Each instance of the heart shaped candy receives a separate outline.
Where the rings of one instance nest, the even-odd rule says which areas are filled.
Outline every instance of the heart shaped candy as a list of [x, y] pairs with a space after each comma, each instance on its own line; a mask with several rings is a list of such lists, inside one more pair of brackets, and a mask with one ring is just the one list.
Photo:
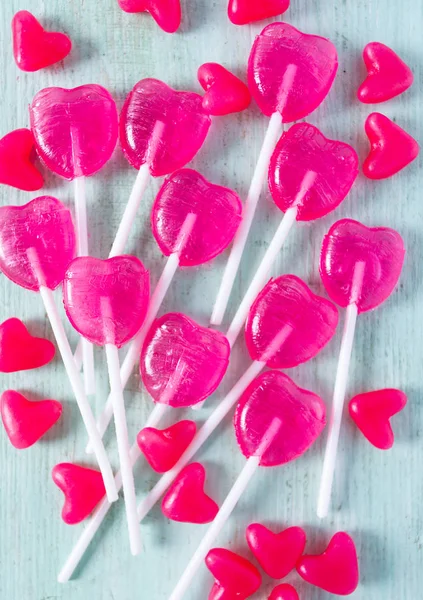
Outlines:
[[144, 79], [137, 83], [126, 99], [120, 118], [120, 139], [123, 152], [129, 163], [138, 170], [143, 164], [148, 164], [152, 176], [162, 176], [176, 171], [192, 160], [204, 143], [211, 124], [210, 116], [203, 111], [201, 95], [189, 92], [178, 92], [157, 79]]
[[199, 463], [192, 463], [184, 468], [169, 488], [162, 501], [162, 510], [164, 515], [171, 520], [180, 522], [202, 524], [208, 523], [213, 521], [219, 509], [218, 505], [204, 492], [204, 485], [206, 477], [206, 472], [204, 467]]
[[144, 385], [155, 401], [175, 407], [191, 406], [208, 398], [220, 384], [229, 364], [230, 346], [225, 336], [217, 331], [199, 326], [195, 321], [180, 313], [169, 313], [156, 320], [147, 334], [141, 354], [140, 363], [141, 374]]
[[180, 0], [118, 0], [120, 8], [126, 12], [130, 13], [149, 12], [161, 29], [168, 33], [172, 33], [176, 32], [180, 25], [181, 21], [181, 13]]
[[[250, 355], [253, 360], [266, 360], [268, 366], [274, 368], [290, 368], [312, 359], [329, 342], [335, 333], [338, 322], [338, 310], [330, 301], [314, 294], [302, 280], [293, 275], [284, 275], [269, 281], [257, 297], [250, 309], [245, 328], [245, 334], [246, 344]], [[280, 345], [279, 350], [269, 355], [269, 351], [275, 339], [283, 330], [287, 330], [287, 336]]]
[[414, 79], [412, 71], [400, 58], [394, 51], [384, 44], [377, 42], [373, 42], [366, 45], [363, 52], [363, 57], [368, 73], [366, 80], [360, 85], [357, 95], [360, 101], [367, 104], [383, 102], [401, 94], [407, 90], [412, 84]]
[[97, 84], [90, 84], [71, 89], [52, 87], [41, 90], [34, 98], [30, 106], [30, 121], [38, 153], [48, 168], [55, 173], [69, 180], [79, 177], [92, 175], [102, 168], [111, 157], [117, 143], [118, 131], [118, 116], [115, 102], [107, 90]]
[[9, 133], [0, 140], [0, 183], [7, 185], [26, 191], [35, 191], [41, 189], [44, 183], [41, 173], [37, 170], [33, 164], [33, 159], [35, 155], [34, 137], [29, 129], [18, 129]]
[[228, 11], [228, 15], [231, 22], [236, 25], [242, 25], [274, 17], [282, 14], [289, 8], [290, 0], [229, 0]]
[[349, 403], [349, 412], [351, 417], [359, 429], [369, 442], [379, 449], [386, 450], [392, 448], [394, 441], [394, 436], [392, 428], [390, 424], [390, 418], [402, 410], [406, 406], [407, 400], [406, 396], [402, 391], [395, 389], [384, 389], [356, 395]]
[[151, 427], [147, 427], [141, 430], [137, 437], [137, 443], [153, 470], [159, 473], [165, 473], [173, 468], [192, 441], [196, 433], [196, 425], [194, 421], [186, 420], [176, 423], [167, 429], [159, 430]]
[[261, 111], [268, 116], [278, 111], [281, 115], [283, 122], [288, 123], [302, 119], [315, 110], [322, 102], [330, 90], [335, 77], [338, 65], [337, 49], [329, 40], [319, 36], [305, 34], [286, 23], [273, 23], [265, 27], [254, 43], [249, 59], [248, 70], [249, 88]]
[[216, 116], [221, 116], [233, 113], [241, 112], [247, 109], [251, 102], [251, 95], [246, 85], [236, 76], [221, 65], [217, 63], [204, 63], [198, 70], [198, 79], [200, 84], [206, 92], [203, 98], [202, 104], [204, 111], [208, 114]]
[[273, 589], [267, 600], [300, 600], [297, 592], [293, 586], [289, 584], [280, 584]]
[[34, 249], [44, 278], [43, 284], [53, 290], [60, 284], [64, 277], [66, 269], [75, 255], [75, 233], [70, 211], [57, 199], [47, 196], [42, 196], [22, 206], [6, 206], [0, 207], [0, 270], [15, 283], [27, 289], [35, 291], [39, 290], [40, 283], [34, 273], [28, 255], [29, 250]]
[[365, 130], [370, 142], [371, 149], [363, 164], [363, 172], [366, 177], [373, 180], [378, 180], [390, 177], [394, 175], [403, 169], [416, 159], [420, 151], [418, 143], [405, 131], [387, 117], [379, 113], [373, 113], [368, 116], [365, 125]]
[[[354, 149], [348, 144], [328, 139], [315, 127], [307, 123], [301, 123], [291, 127], [280, 139], [272, 156], [269, 169], [269, 185], [273, 199], [278, 207], [284, 212], [293, 207], [297, 207], [297, 221], [308, 221], [322, 217], [335, 209], [342, 202], [349, 192], [358, 174], [358, 157]], [[307, 178], [310, 178], [311, 184], [304, 190]]]
[[89, 257], [80, 257], [74, 260], [67, 269], [63, 283], [64, 304], [67, 315], [74, 328], [92, 343], [99, 345], [113, 344], [119, 348], [129, 341], [139, 330], [144, 320], [148, 308], [150, 287], [148, 271], [135, 256], [118, 256], [107, 260], [102, 260]]
[[11, 318], [0, 324], [0, 372], [7, 373], [33, 369], [41, 367], [49, 363], [54, 358], [55, 352], [55, 347], [49, 340], [32, 336], [22, 321], [16, 318]]
[[235, 599], [244, 600], [254, 594], [261, 586], [262, 578], [256, 567], [246, 559], [235, 553], [223, 548], [215, 548], [210, 550], [205, 559], [206, 565], [209, 570], [215, 578], [216, 582], [209, 597], [209, 600], [228, 600]]
[[[404, 244], [400, 235], [394, 230], [387, 228], [368, 228], [359, 222], [348, 219], [344, 219], [335, 223], [330, 229], [323, 241], [320, 260], [320, 272], [323, 283], [329, 295], [334, 302], [343, 307], [347, 307], [354, 297], [359, 313], [374, 309], [384, 302], [394, 290], [400, 276], [405, 254]], [[356, 267], [360, 263], [365, 264], [360, 288], [353, 293], [353, 280]]]
[[253, 523], [247, 527], [246, 534], [247, 543], [262, 568], [268, 576], [277, 579], [281, 579], [285, 577], [294, 569], [297, 562], [303, 553], [306, 542], [306, 535], [304, 531], [301, 527], [291, 527], [276, 534], [264, 526], [258, 523]]
[[234, 417], [234, 423], [236, 438], [242, 452], [247, 458], [255, 456], [274, 420], [278, 419], [280, 423], [279, 428], [261, 458], [260, 466], [278, 466], [296, 459], [308, 450], [321, 433], [326, 423], [326, 411], [324, 402], [316, 394], [300, 388], [286, 375], [277, 371], [267, 371], [259, 376], [250, 384], [238, 403]]
[[3, 424], [9, 439], [13, 446], [18, 449], [24, 449], [28, 448], [37, 442], [58, 420], [62, 413], [62, 406], [60, 402], [53, 400], [45, 400], [34, 402], [30, 401], [18, 392], [11, 390], [2, 393], [0, 404]]
[[178, 241], [182, 227], [189, 213], [195, 214], [196, 218], [190, 234], [180, 255], [180, 266], [195, 266], [210, 261], [223, 251], [231, 242], [241, 221], [242, 204], [237, 194], [230, 189], [212, 184], [196, 171], [189, 169], [184, 169], [175, 173], [166, 180], [160, 190], [153, 205], [151, 219], [154, 236], [162, 252], [167, 256], [176, 251]]
[[348, 595], [353, 593], [357, 587], [359, 582], [359, 572], [357, 556], [355, 545], [353, 540], [346, 532], [338, 532], [332, 538], [326, 550], [321, 555], [305, 555], [297, 562], [297, 571], [304, 580], [313, 585], [331, 593], [341, 595]]
[[52, 471], [52, 477], [54, 482], [64, 494], [65, 500], [61, 515], [63, 520], [66, 524], [71, 525], [79, 523], [89, 516], [97, 505], [106, 494], [102, 476], [99, 471], [70, 463], [60, 463], [55, 466]]
[[22, 10], [15, 14], [12, 21], [13, 51], [16, 64], [23, 71], [33, 72], [52, 65], [62, 60], [70, 53], [72, 45], [71, 41], [68, 36], [62, 33], [46, 31], [35, 17], [28, 11]]

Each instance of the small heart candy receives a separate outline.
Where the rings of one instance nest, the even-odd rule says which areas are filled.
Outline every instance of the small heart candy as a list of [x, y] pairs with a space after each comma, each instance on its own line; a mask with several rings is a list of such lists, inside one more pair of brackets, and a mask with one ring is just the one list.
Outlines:
[[129, 13], [149, 12], [161, 29], [168, 33], [172, 33], [176, 32], [180, 25], [181, 21], [181, 13], [180, 0], [118, 0], [119, 5], [122, 10]]
[[141, 430], [137, 437], [137, 443], [153, 470], [159, 473], [165, 473], [173, 468], [192, 441], [196, 432], [196, 426], [195, 422], [188, 420], [183, 420], [164, 430], [159, 430], [151, 427], [147, 427]]
[[368, 440], [372, 444], [377, 448], [384, 450], [390, 449], [393, 445], [394, 441], [394, 435], [390, 422], [390, 418], [402, 410], [406, 406], [407, 400], [406, 396], [402, 391], [395, 389], [383, 389], [357, 395], [349, 402], [349, 412], [351, 417], [361, 432]]
[[241, 112], [247, 109], [251, 102], [251, 95], [246, 85], [236, 76], [221, 65], [217, 63], [205, 63], [199, 68], [197, 76], [200, 84], [206, 92], [203, 98], [202, 105], [206, 113], [215, 116], [221, 116], [233, 113]]
[[228, 15], [231, 22], [236, 25], [242, 25], [278, 16], [284, 13], [289, 8], [290, 0], [229, 0], [228, 11]]
[[0, 372], [7, 373], [33, 369], [41, 367], [49, 363], [54, 358], [55, 352], [55, 347], [49, 340], [32, 336], [22, 321], [16, 318], [11, 318], [0, 324]]
[[15, 448], [20, 449], [24, 449], [28, 448], [37, 442], [58, 420], [62, 413], [62, 406], [60, 402], [53, 400], [45, 400], [32, 402], [16, 391], [10, 390], [3, 393], [1, 397], [1, 415], [4, 427], [10, 441]]
[[199, 463], [192, 463], [184, 468], [169, 488], [162, 501], [162, 512], [168, 518], [174, 521], [189, 523], [203, 524], [212, 522], [218, 512], [219, 508], [217, 504], [204, 492], [204, 487], [206, 476], [205, 468]]
[[214, 577], [216, 581], [209, 596], [209, 600], [245, 600], [256, 592], [260, 587], [262, 582], [262, 578], [258, 570], [250, 561], [235, 553], [223, 548], [215, 548], [210, 550], [205, 559], [206, 565]]
[[277, 534], [257, 522], [248, 526], [246, 532], [246, 537], [248, 545], [262, 568], [268, 576], [277, 579], [281, 579], [285, 577], [294, 569], [297, 562], [303, 553], [306, 542], [306, 535], [304, 531], [301, 527], [291, 527]]
[[373, 42], [366, 45], [363, 52], [363, 57], [368, 73], [366, 80], [360, 85], [357, 96], [360, 101], [367, 104], [383, 102], [401, 94], [411, 87], [414, 78], [411, 69], [400, 58], [394, 51], [384, 44], [377, 42]]
[[65, 34], [56, 32], [50, 32], [46, 31], [35, 17], [30, 12], [23, 10], [15, 14], [12, 21], [13, 51], [16, 64], [22, 71], [33, 72], [52, 65], [62, 60], [70, 53], [72, 46], [71, 40]]
[[292, 585], [288, 584], [281, 584], [276, 586], [273, 590], [267, 600], [299, 600], [298, 594], [296, 590]]
[[139, 259], [133, 256], [118, 256], [107, 260], [102, 260], [89, 257], [80, 257], [71, 262], [66, 272], [63, 283], [63, 292], [65, 311], [74, 328], [89, 341], [100, 346], [111, 344], [119, 348], [135, 336], [144, 321], [148, 306], [150, 289], [149, 274]]
[[65, 502], [62, 511], [62, 519], [66, 524], [71, 525], [79, 523], [91, 514], [97, 505], [106, 494], [103, 479], [101, 473], [97, 470], [86, 468], [70, 463], [60, 463], [55, 466], [52, 471], [52, 477], [54, 482], [61, 490], [65, 496]]
[[42, 188], [44, 184], [43, 177], [33, 164], [33, 160], [35, 156], [35, 149], [34, 138], [30, 129], [18, 129], [9, 133], [0, 140], [0, 183], [14, 187], [24, 191], [35, 191]]
[[363, 164], [363, 172], [366, 177], [373, 180], [378, 180], [388, 178], [394, 175], [403, 169], [416, 159], [419, 154], [420, 149], [418, 144], [414, 138], [387, 117], [379, 113], [373, 113], [368, 116], [365, 125], [365, 130], [371, 146], [371, 150]]
[[338, 532], [332, 537], [326, 550], [321, 555], [305, 555], [297, 562], [297, 571], [304, 580], [313, 585], [333, 594], [344, 595], [348, 595], [353, 593], [357, 587], [359, 582], [359, 570], [356, 549], [353, 539], [346, 532]]

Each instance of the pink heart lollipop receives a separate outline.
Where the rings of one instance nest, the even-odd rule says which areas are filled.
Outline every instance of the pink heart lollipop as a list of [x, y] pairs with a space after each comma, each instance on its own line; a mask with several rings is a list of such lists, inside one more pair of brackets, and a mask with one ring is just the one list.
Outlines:
[[167, 256], [175, 252], [181, 229], [189, 213], [195, 214], [196, 219], [190, 235], [180, 255], [180, 266], [195, 266], [211, 260], [219, 254], [230, 244], [241, 221], [242, 205], [238, 196], [230, 189], [211, 184], [198, 172], [188, 169], [184, 169], [175, 173], [165, 181], [157, 196], [153, 206], [151, 219], [154, 236], [162, 252]]

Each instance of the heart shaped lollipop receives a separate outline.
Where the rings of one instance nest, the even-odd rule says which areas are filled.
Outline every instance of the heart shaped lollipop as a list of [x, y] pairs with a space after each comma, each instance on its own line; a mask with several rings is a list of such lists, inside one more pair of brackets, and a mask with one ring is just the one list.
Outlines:
[[16, 64], [23, 71], [33, 72], [52, 65], [62, 60], [70, 53], [72, 45], [71, 41], [68, 36], [62, 33], [46, 31], [39, 22], [30, 12], [24, 10], [16, 13], [13, 18], [12, 22], [13, 52]]
[[180, 255], [179, 266], [195, 266], [211, 260], [223, 251], [231, 242], [241, 221], [242, 205], [238, 196], [230, 189], [212, 184], [196, 171], [189, 169], [184, 169], [175, 173], [165, 181], [157, 196], [153, 206], [151, 218], [153, 233], [162, 252], [167, 256], [176, 251], [177, 242], [183, 225], [188, 214], [192, 212], [196, 217], [195, 223]]
[[39, 290], [40, 284], [32, 269], [27, 250], [35, 249], [44, 279], [44, 284], [53, 291], [62, 281], [67, 267], [75, 255], [75, 234], [70, 211], [57, 199], [47, 196], [42, 196], [22, 206], [0, 206], [0, 269], [7, 277], [17, 284], [27, 289], [35, 291]]
[[149, 273], [138, 259], [132, 256], [121, 256], [105, 260], [88, 257], [80, 257], [74, 260], [67, 269], [63, 283], [64, 304], [67, 315], [73, 326], [79, 333], [93, 343], [101, 346], [111, 344], [119, 348], [129, 341], [139, 330], [145, 318], [149, 300]]
[[49, 340], [32, 336], [22, 321], [16, 318], [11, 318], [0, 324], [0, 372], [7, 373], [33, 369], [41, 367], [49, 363], [54, 358], [55, 352], [55, 347]]
[[366, 45], [363, 52], [363, 57], [368, 73], [366, 80], [360, 85], [357, 95], [360, 101], [367, 104], [383, 102], [401, 94], [411, 87], [414, 78], [411, 69], [400, 58], [394, 51], [384, 44], [377, 42], [373, 42]]
[[180, 0], [118, 0], [120, 8], [126, 12], [130, 13], [149, 12], [161, 29], [168, 33], [172, 33], [176, 32], [180, 25], [181, 21], [181, 13]]
[[35, 191], [41, 189], [44, 183], [41, 173], [37, 170], [33, 164], [33, 160], [35, 156], [34, 138], [30, 130], [26, 129], [18, 129], [9, 133], [0, 140], [0, 183], [7, 185], [26, 191]]
[[300, 600], [297, 592], [293, 586], [289, 584], [280, 584], [273, 589], [267, 600]]
[[[155, 402], [160, 402], [175, 407], [191, 406], [204, 400], [212, 394], [219, 385], [225, 373], [229, 363], [230, 348], [227, 339], [220, 332], [199, 326], [195, 321], [180, 313], [169, 313], [156, 320], [151, 327], [147, 336], [141, 353], [140, 366], [143, 383]], [[179, 373], [179, 377], [174, 376]]]
[[359, 313], [374, 309], [384, 302], [393, 291], [398, 281], [402, 268], [405, 252], [403, 241], [400, 235], [394, 230], [387, 228], [369, 228], [356, 221], [344, 218], [333, 225], [323, 240], [320, 263], [320, 271], [323, 283], [331, 299], [340, 306], [346, 307], [350, 304], [352, 297], [354, 271], [358, 263], [363, 263], [364, 269], [361, 288], [355, 301]]
[[30, 401], [18, 392], [10, 390], [2, 393], [0, 404], [3, 424], [9, 439], [13, 446], [18, 449], [26, 449], [33, 445], [57, 422], [62, 413], [62, 406], [60, 402], [53, 400], [45, 400], [34, 402]]
[[[138, 170], [144, 164], [148, 164], [150, 172], [153, 176], [163, 176], [181, 168], [193, 158], [205, 141], [211, 122], [210, 117], [204, 112], [201, 95], [189, 92], [178, 92], [157, 79], [144, 79], [137, 83], [126, 99], [120, 118], [120, 140], [123, 151], [129, 163]], [[161, 125], [157, 134], [157, 124]]]
[[151, 427], [147, 427], [141, 430], [137, 437], [137, 443], [153, 470], [159, 473], [164, 473], [172, 469], [194, 438], [196, 431], [196, 423], [187, 419], [176, 423], [167, 429], [159, 430]]
[[250, 561], [235, 553], [223, 548], [212, 548], [205, 558], [206, 565], [216, 581], [208, 600], [227, 600], [234, 599], [245, 600], [256, 592], [261, 586], [262, 578], [258, 570]]
[[110, 158], [115, 148], [118, 134], [118, 116], [115, 102], [107, 90], [97, 84], [90, 84], [71, 89], [52, 87], [41, 90], [34, 98], [30, 106], [30, 121], [38, 153], [48, 168], [55, 173], [69, 180], [79, 177], [92, 175], [102, 168]]
[[395, 389], [384, 389], [356, 395], [349, 403], [349, 412], [351, 417], [359, 429], [369, 442], [377, 448], [384, 450], [390, 449], [393, 445], [394, 441], [394, 435], [390, 422], [390, 418], [402, 410], [406, 406], [407, 400], [406, 396], [402, 391]]
[[[306, 123], [302, 123], [291, 126], [288, 131], [283, 134], [277, 145], [272, 157], [269, 170], [269, 185], [272, 196], [277, 206], [285, 213], [290, 207], [296, 207], [297, 211], [296, 219], [300, 221], [307, 221], [319, 218], [324, 216], [333, 210], [342, 202], [349, 192], [358, 174], [358, 156], [354, 149], [348, 144], [328, 139], [315, 127]], [[301, 191], [308, 174], [313, 174], [313, 183], [302, 196]]]
[[289, 8], [290, 0], [229, 0], [228, 11], [228, 15], [231, 22], [236, 25], [242, 25], [274, 17], [282, 14]]
[[305, 34], [286, 23], [272, 23], [263, 29], [255, 41], [249, 58], [248, 75], [250, 90], [260, 109], [265, 115], [270, 116], [277, 111], [281, 114], [283, 122], [288, 123], [302, 119], [315, 110], [322, 102], [330, 90], [335, 77], [338, 65], [337, 50], [329, 40], [319, 36]]
[[62, 519], [66, 524], [71, 525], [79, 523], [89, 516], [100, 501], [106, 494], [102, 476], [100, 472], [96, 470], [83, 467], [70, 463], [60, 463], [55, 466], [52, 471], [52, 477], [54, 482], [64, 494], [65, 500], [62, 511]]
[[251, 95], [246, 85], [236, 76], [221, 65], [217, 63], [205, 63], [198, 70], [198, 79], [200, 84], [206, 92], [202, 103], [204, 111], [208, 114], [216, 116], [220, 116], [243, 111], [248, 108], [251, 102]]

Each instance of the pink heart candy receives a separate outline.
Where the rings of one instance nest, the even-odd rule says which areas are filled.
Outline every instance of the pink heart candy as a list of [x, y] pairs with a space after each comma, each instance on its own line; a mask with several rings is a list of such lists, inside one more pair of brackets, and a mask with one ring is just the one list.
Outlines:
[[267, 600], [299, 600], [298, 594], [296, 590], [292, 585], [288, 584], [280, 584], [273, 589]]
[[[273, 199], [278, 207], [284, 212], [293, 207], [297, 208], [297, 221], [308, 221], [322, 217], [335, 209], [345, 198], [353, 185], [358, 174], [358, 156], [354, 149], [348, 144], [328, 139], [315, 127], [307, 123], [302, 123], [291, 126], [288, 131], [284, 133], [278, 143], [271, 159], [269, 171], [269, 185]], [[308, 179], [310, 184], [304, 194], [303, 190]]]
[[152, 176], [161, 176], [169, 174], [181, 168], [191, 161], [204, 143], [211, 124], [210, 116], [205, 113], [202, 104], [202, 97], [196, 93], [176, 91], [157, 79], [144, 79], [137, 83], [127, 97], [120, 118], [120, 139], [123, 152], [129, 163], [138, 170], [144, 164], [148, 164]]
[[[348, 219], [343, 219], [335, 223], [330, 229], [323, 241], [320, 260], [320, 272], [324, 286], [332, 300], [340, 306], [346, 307], [354, 300], [360, 313], [376, 308], [386, 300], [393, 291], [401, 274], [405, 253], [403, 241], [401, 237], [395, 230], [387, 228], [369, 228], [356, 221]], [[353, 277], [358, 263], [364, 264], [363, 274], [360, 289], [353, 291]]]
[[196, 218], [192, 229], [180, 254], [180, 266], [195, 266], [211, 260], [223, 251], [231, 242], [241, 221], [242, 209], [242, 204], [238, 196], [230, 189], [215, 185], [206, 180], [202, 175], [192, 169], [184, 169], [175, 173], [165, 181], [158, 194], [154, 203], [151, 216], [153, 233], [162, 252], [167, 256], [174, 252], [178, 249], [177, 245], [182, 227], [189, 213], [193, 213]]
[[7, 277], [17, 284], [27, 289], [35, 291], [39, 290], [40, 284], [33, 271], [28, 253], [31, 249], [35, 250], [44, 279], [43, 284], [53, 290], [62, 282], [67, 267], [75, 255], [75, 234], [70, 211], [57, 199], [47, 196], [42, 196], [22, 206], [0, 206], [0, 269]]
[[337, 71], [338, 61], [336, 48], [328, 39], [318, 36], [305, 34], [286, 23], [273, 23], [264, 28], [253, 44], [248, 66], [248, 74], [250, 90], [260, 109], [265, 115], [270, 116], [277, 111], [281, 114], [283, 122], [289, 123], [306, 117], [320, 105], [330, 90]]
[[246, 84], [233, 74], [221, 65], [217, 63], [205, 63], [199, 68], [197, 76], [200, 84], [206, 92], [203, 98], [203, 107], [206, 112], [211, 115], [220, 116], [243, 111], [247, 109], [251, 102], [251, 95]]
[[192, 441], [196, 433], [196, 425], [195, 421], [185, 420], [176, 423], [164, 430], [159, 430], [151, 427], [147, 427], [141, 430], [137, 437], [137, 443], [153, 470], [159, 473], [165, 473], [173, 468]]
[[249, 386], [242, 396], [237, 406], [234, 418], [234, 423], [236, 438], [242, 452], [247, 458], [256, 455], [266, 435], [275, 419], [279, 420], [279, 428], [261, 457], [260, 466], [278, 466], [296, 459], [306, 452], [319, 436], [326, 424], [326, 410], [324, 402], [316, 394], [300, 388], [286, 375], [278, 371], [267, 371], [256, 378]]
[[69, 180], [79, 177], [92, 175], [102, 168], [111, 157], [116, 146], [118, 134], [118, 116], [115, 102], [107, 90], [97, 84], [90, 84], [71, 89], [52, 87], [41, 90], [34, 98], [30, 106], [30, 115], [31, 127], [39, 155], [48, 168], [55, 173]]
[[249, 561], [243, 557], [235, 553], [223, 548], [213, 548], [207, 555], [205, 561], [207, 567], [214, 577], [216, 581], [209, 596], [209, 600], [245, 600], [253, 594], [260, 588], [262, 581], [261, 575], [257, 568]]
[[118, 0], [119, 6], [126, 12], [130, 13], [149, 12], [161, 29], [168, 33], [172, 33], [176, 32], [180, 25], [181, 21], [181, 13], [180, 0]]
[[284, 13], [289, 8], [290, 0], [229, 0], [228, 11], [228, 15], [231, 22], [236, 25], [242, 25], [278, 16]]
[[54, 482], [64, 494], [65, 500], [62, 511], [62, 518], [65, 523], [69, 525], [73, 525], [79, 523], [89, 516], [98, 504], [106, 494], [103, 479], [100, 471], [84, 467], [70, 463], [60, 463], [55, 466], [52, 471], [52, 477]]
[[140, 359], [140, 369], [143, 382], [154, 401], [176, 407], [192, 406], [208, 398], [218, 387], [228, 367], [230, 351], [229, 343], [225, 336], [217, 331], [202, 327], [188, 317], [180, 313], [169, 313], [156, 320], [151, 327], [145, 340]]
[[0, 372], [7, 373], [39, 368], [49, 363], [54, 358], [55, 352], [55, 347], [49, 340], [32, 336], [23, 322], [16, 318], [11, 318], [0, 324]]
[[107, 260], [102, 260], [89, 257], [80, 257], [74, 260], [67, 269], [63, 283], [64, 304], [67, 315], [74, 328], [92, 343], [99, 345], [113, 344], [119, 348], [129, 341], [139, 330], [144, 320], [148, 308], [150, 287], [148, 271], [135, 256], [118, 256]]
[[19, 129], [11, 132], [4, 136], [0, 141], [0, 183], [7, 185], [26, 191], [35, 191], [41, 189], [44, 183], [42, 175], [34, 165], [35, 151], [34, 139], [31, 131], [27, 129]]
[[293, 275], [285, 275], [269, 281], [257, 297], [250, 310], [245, 327], [245, 334], [246, 344], [250, 355], [253, 360], [264, 360], [276, 337], [285, 329], [287, 333], [287, 337], [283, 339], [277, 352], [272, 352], [272, 356], [266, 360], [268, 366], [272, 368], [290, 368], [312, 359], [329, 342], [335, 333], [338, 322], [338, 310], [330, 301], [314, 294], [302, 280]]

